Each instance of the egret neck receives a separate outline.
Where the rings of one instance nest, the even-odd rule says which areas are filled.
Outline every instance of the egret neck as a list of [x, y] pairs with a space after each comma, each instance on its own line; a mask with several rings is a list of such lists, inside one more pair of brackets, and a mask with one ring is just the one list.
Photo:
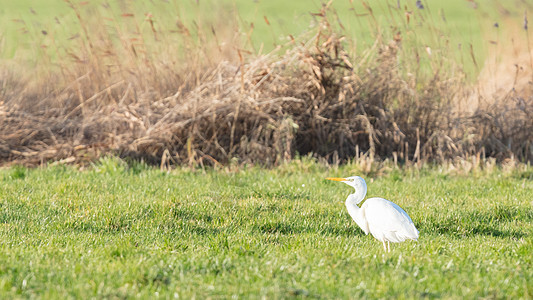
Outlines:
[[368, 224], [364, 215], [364, 209], [360, 208], [358, 204], [363, 201], [363, 200], [366, 195], [367, 189], [365, 185], [356, 184], [355, 188], [355, 192], [349, 195], [346, 200], [345, 204], [347, 208], [348, 212], [353, 219], [367, 235], [369, 233], [369, 229]]

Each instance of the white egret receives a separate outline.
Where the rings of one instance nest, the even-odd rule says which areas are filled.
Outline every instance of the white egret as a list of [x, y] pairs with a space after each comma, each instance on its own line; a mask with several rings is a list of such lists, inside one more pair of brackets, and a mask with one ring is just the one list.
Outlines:
[[325, 178], [329, 180], [339, 181], [351, 186], [355, 189], [355, 193], [348, 195], [345, 203], [349, 214], [362, 230], [368, 235], [369, 231], [377, 240], [382, 241], [385, 251], [390, 252], [390, 242], [396, 243], [405, 241], [409, 239], [414, 240], [418, 239], [419, 233], [408, 214], [400, 207], [396, 204], [388, 200], [381, 198], [369, 198], [359, 208], [358, 204], [362, 202], [367, 192], [367, 186], [365, 180], [358, 176], [343, 178]]

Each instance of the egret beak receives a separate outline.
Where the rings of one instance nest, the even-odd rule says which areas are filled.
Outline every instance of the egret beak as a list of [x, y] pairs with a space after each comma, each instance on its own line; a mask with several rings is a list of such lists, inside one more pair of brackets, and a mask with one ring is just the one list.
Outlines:
[[347, 179], [345, 178], [333, 178], [330, 177], [326, 178], [327, 180], [338, 181], [347, 181]]

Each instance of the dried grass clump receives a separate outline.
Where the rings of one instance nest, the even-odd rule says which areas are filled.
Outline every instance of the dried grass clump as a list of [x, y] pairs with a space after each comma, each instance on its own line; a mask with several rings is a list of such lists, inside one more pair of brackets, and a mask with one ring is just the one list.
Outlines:
[[[475, 133], [477, 138], [476, 148], [482, 148], [488, 157], [495, 157], [500, 161], [510, 158], [515, 158], [520, 161], [529, 162], [533, 160], [533, 51], [531, 43], [533, 37], [527, 26], [527, 13], [523, 20], [522, 26], [517, 26], [508, 16], [502, 21], [502, 25], [494, 29], [496, 36], [491, 46], [488, 58], [479, 76], [475, 92], [469, 100], [470, 104], [467, 109], [471, 111], [472, 129]], [[499, 36], [504, 34], [505, 40]]]
[[[233, 162], [274, 165], [299, 155], [311, 154], [335, 163], [365, 156], [369, 160], [391, 158], [398, 162], [446, 161], [457, 157], [488, 156], [504, 159], [513, 155], [524, 160], [532, 160], [532, 99], [516, 93], [508, 94], [487, 106], [479, 105], [462, 110], [464, 99], [480, 98], [468, 88], [461, 72], [450, 73], [436, 67], [427, 75], [417, 76], [418, 61], [406, 61], [400, 33], [388, 39], [380, 35], [373, 47], [360, 54], [354, 54], [348, 41], [329, 25], [326, 6], [321, 13], [322, 19], [316, 31], [266, 55], [252, 55], [242, 48], [239, 34], [225, 33], [234, 47], [206, 41], [198, 30], [196, 41], [184, 24], [178, 24], [182, 38], [178, 48], [190, 55], [184, 59], [171, 55], [177, 48], [165, 48], [166, 42], [177, 40], [166, 38], [155, 26], [150, 28], [162, 44], [154, 40], [151, 48], [144, 43], [142, 33], [134, 31], [134, 40], [129, 32], [96, 26], [81, 39], [78, 47], [64, 51], [71, 63], [63, 65], [60, 73], [39, 74], [40, 81], [19, 79], [11, 73], [0, 74], [3, 86], [0, 103], [0, 163], [41, 164], [50, 161], [87, 163], [107, 152], [140, 159], [156, 164], [222, 164]], [[122, 43], [116, 44], [116, 35]]]

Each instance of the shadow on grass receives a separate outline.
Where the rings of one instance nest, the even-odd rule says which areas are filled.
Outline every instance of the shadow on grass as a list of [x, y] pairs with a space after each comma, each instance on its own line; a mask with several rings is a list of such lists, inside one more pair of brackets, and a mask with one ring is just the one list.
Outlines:
[[210, 214], [189, 208], [183, 208], [177, 207], [172, 209], [172, 216], [178, 220], [193, 220], [205, 222], [209, 223], [213, 221], [213, 217]]
[[524, 207], [496, 206], [489, 210], [475, 211], [447, 216], [443, 218], [438, 217], [430, 218], [423, 224], [420, 224], [419, 229], [423, 232], [434, 232], [439, 234], [450, 235], [458, 237], [468, 237], [481, 235], [505, 238], [521, 238], [528, 235], [524, 228], [512, 223], [519, 222], [529, 223], [533, 221], [533, 211], [529, 210]]
[[327, 235], [344, 236], [350, 236], [363, 235], [363, 233], [354, 223], [354, 226], [331, 225], [309, 224], [300, 224], [293, 222], [292, 223], [276, 221], [277, 222], [271, 222], [260, 224], [253, 224], [252, 229], [253, 232], [272, 234], [281, 234], [286, 235], [308, 233]]

